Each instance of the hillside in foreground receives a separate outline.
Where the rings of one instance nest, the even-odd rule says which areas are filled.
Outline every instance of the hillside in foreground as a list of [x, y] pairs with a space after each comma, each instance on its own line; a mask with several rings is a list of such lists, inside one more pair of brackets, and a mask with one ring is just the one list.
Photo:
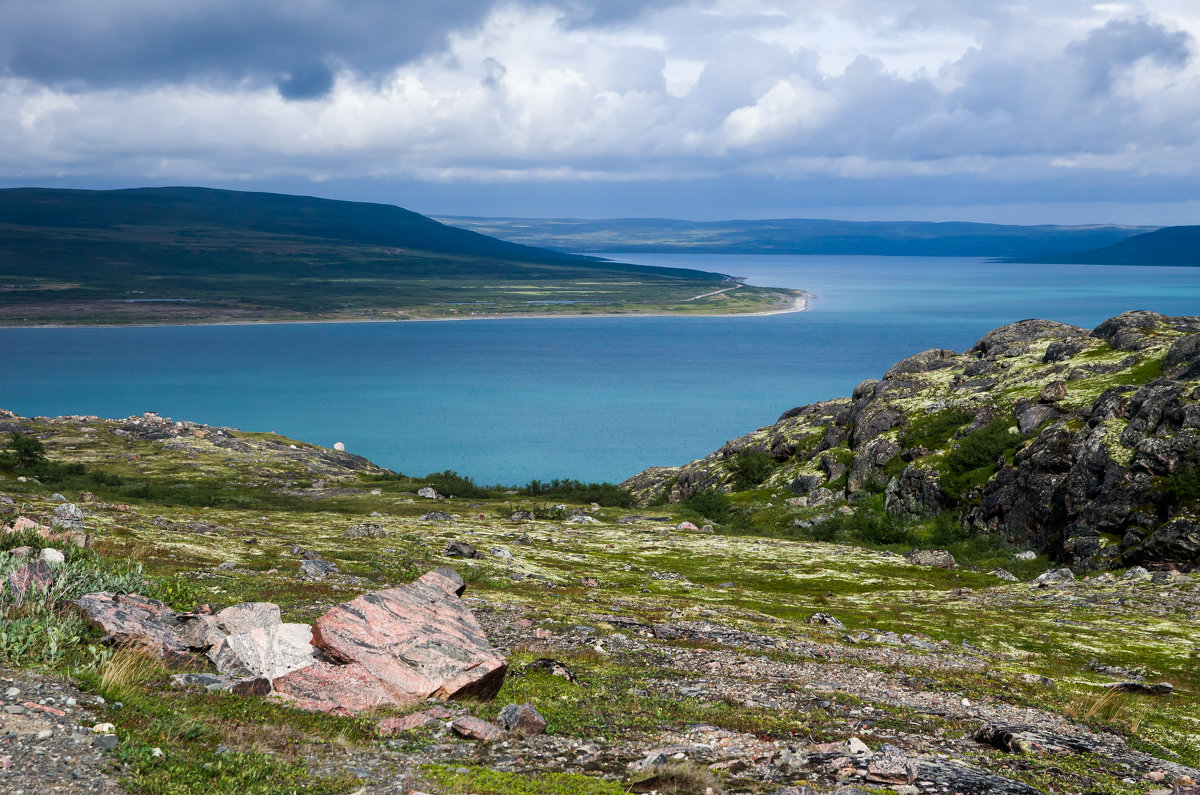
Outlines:
[[[415, 793], [614, 795], [621, 793], [1085, 793], [1193, 795], [1200, 772], [1199, 677], [1200, 597], [1184, 533], [1162, 533], [1195, 515], [1197, 320], [1131, 312], [1091, 331], [1032, 320], [995, 330], [969, 353], [926, 352], [900, 363], [849, 399], [801, 408], [700, 462], [631, 480], [649, 507], [615, 487], [555, 482], [493, 492], [447, 472], [414, 478], [388, 472], [355, 455], [277, 436], [145, 415], [125, 419], [0, 417], [0, 523], [24, 530], [0, 534], [0, 664], [6, 733], [0, 739], [0, 789], [31, 791]], [[382, 687], [388, 660], [427, 672], [429, 659], [487, 661], [486, 683], [454, 686], [462, 695], [408, 698]], [[373, 633], [401, 632], [416, 625], [418, 646], [389, 657]], [[122, 624], [102, 630], [84, 618], [106, 604], [120, 608]]]
[[[800, 514], [790, 521], [818, 537], [838, 523], [876, 539], [900, 541], [930, 528], [945, 535], [992, 539], [1038, 551], [1082, 571], [1152, 563], [1195, 565], [1200, 557], [1200, 319], [1137, 311], [1113, 317], [1091, 330], [1049, 321], [1027, 320], [992, 330], [964, 354], [942, 349], [925, 350], [894, 365], [880, 378], [862, 382], [851, 396], [785, 411], [776, 423], [731, 441], [709, 456], [682, 467], [650, 469], [624, 483], [644, 500], [692, 500], [734, 491], [786, 488]], [[857, 505], [861, 521], [836, 514], [847, 503]]]
[[523, 314], [650, 313], [712, 314], [772, 310], [792, 306], [798, 292], [743, 286], [714, 273], [613, 263], [511, 243], [442, 224], [399, 207], [285, 195], [190, 188], [157, 188], [108, 191], [0, 189], [0, 325], [372, 319], [399, 319]]

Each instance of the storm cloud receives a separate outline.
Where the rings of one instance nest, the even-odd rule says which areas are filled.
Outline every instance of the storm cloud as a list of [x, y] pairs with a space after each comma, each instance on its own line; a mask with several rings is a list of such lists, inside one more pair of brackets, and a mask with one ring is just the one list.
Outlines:
[[1037, 200], [1056, 181], [1097, 189], [1101, 202], [1154, 193], [1155, 179], [1181, 202], [1180, 181], [1200, 176], [1200, 70], [1195, 56], [1200, 17], [1185, 0], [1118, 2], [950, 0], [641, 0], [442, 0], [436, 4], [377, 0], [213, 0], [200, 4], [134, 0], [10, 0], [0, 6], [0, 169], [14, 180], [113, 179], [268, 185], [292, 179], [315, 185], [366, 179], [430, 185], [559, 185], [563, 197], [588, 185], [726, 184], [731, 215], [748, 204], [737, 185], [760, 192], [763, 179], [867, 202], [882, 191], [932, 195], [949, 183], [973, 185], [982, 202], [991, 194]]

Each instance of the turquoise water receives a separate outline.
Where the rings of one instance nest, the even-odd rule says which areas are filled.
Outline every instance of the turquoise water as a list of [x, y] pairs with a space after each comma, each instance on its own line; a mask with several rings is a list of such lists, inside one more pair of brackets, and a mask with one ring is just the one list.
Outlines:
[[1043, 317], [1090, 326], [1126, 309], [1147, 308], [1170, 314], [1200, 314], [1200, 269], [992, 264], [972, 259], [841, 257], [645, 255], [631, 258], [638, 262], [692, 267], [749, 277], [753, 283], [806, 288], [816, 294], [807, 313], [741, 318], [576, 318], [414, 323], [76, 329], [0, 329], [1, 407], [28, 415], [89, 414], [114, 417], [153, 410], [172, 417], [279, 433], [327, 445], [337, 441], [383, 465], [415, 475], [451, 467], [486, 483], [515, 483], [557, 477], [618, 481], [648, 466], [684, 463], [802, 403], [845, 395], [863, 378], [877, 377], [895, 360], [932, 346], [966, 349], [990, 328], [1027, 317]]

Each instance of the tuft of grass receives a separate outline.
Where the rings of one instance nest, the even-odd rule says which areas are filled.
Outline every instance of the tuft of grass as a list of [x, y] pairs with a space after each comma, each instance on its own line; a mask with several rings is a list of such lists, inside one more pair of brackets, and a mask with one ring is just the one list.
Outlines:
[[135, 704], [141, 699], [153, 696], [147, 692], [145, 685], [164, 676], [166, 672], [162, 662], [136, 647], [117, 650], [101, 668], [97, 681], [99, 691], [107, 700]]
[[1133, 734], [1137, 734], [1144, 720], [1151, 711], [1151, 706], [1145, 697], [1108, 690], [1102, 693], [1080, 693], [1071, 701], [1066, 704], [1063, 711], [1068, 716], [1085, 723], [1117, 726]]
[[705, 795], [710, 792], [716, 795], [723, 791], [720, 780], [711, 770], [690, 761], [676, 761], [663, 764], [654, 765], [644, 770], [631, 781], [630, 791], [640, 793], [654, 792], [664, 795]]

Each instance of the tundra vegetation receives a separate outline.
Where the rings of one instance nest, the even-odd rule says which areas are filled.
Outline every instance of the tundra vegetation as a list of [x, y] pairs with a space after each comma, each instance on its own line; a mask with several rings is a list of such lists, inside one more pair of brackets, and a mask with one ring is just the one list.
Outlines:
[[[129, 792], [406, 792], [463, 793], [776, 792], [787, 787], [874, 792], [1186, 792], [1200, 765], [1200, 588], [1188, 572], [1196, 564], [1195, 531], [1199, 320], [1123, 315], [1091, 332], [1033, 320], [995, 330], [970, 352], [925, 351], [856, 389], [853, 398], [803, 407], [687, 466], [649, 470], [617, 486], [556, 481], [509, 488], [480, 485], [449, 471], [415, 478], [388, 472], [357, 456], [274, 435], [146, 417], [0, 417], [0, 520], [67, 534], [86, 548], [27, 529], [0, 536], [0, 667], [17, 690], [70, 679], [91, 722], [113, 724], [116, 748], [102, 753], [103, 773]], [[180, 611], [266, 600], [280, 605], [285, 621], [306, 622], [363, 593], [402, 584], [447, 564], [466, 580], [464, 599], [510, 667], [495, 699], [447, 702], [450, 713], [497, 721], [505, 705], [530, 703], [547, 721], [545, 734], [484, 743], [457, 737], [442, 719], [401, 734], [381, 735], [380, 720], [428, 708], [428, 704], [345, 716], [305, 712], [276, 699], [177, 686], [162, 662], [108, 643], [67, 602], [86, 592], [141, 593]], [[49, 545], [63, 550], [49, 586], [18, 599], [10, 575]], [[306, 552], [337, 567], [324, 577], [301, 573]], [[469, 556], [447, 557], [451, 541], [471, 546]], [[10, 775], [31, 757], [14, 756]]]

